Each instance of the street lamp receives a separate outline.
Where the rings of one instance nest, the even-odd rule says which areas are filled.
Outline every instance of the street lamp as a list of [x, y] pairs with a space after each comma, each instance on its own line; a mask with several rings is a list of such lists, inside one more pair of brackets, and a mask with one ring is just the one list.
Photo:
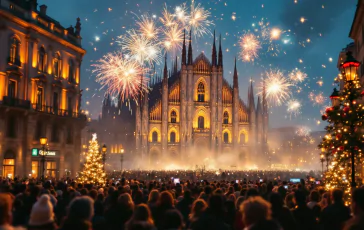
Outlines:
[[122, 172], [123, 165], [124, 155], [124, 149], [123, 146], [120, 150], [120, 163], [121, 169], [120, 167], [121, 170], [121, 174]]
[[107, 146], [104, 144], [102, 147], [102, 152], [103, 156], [102, 161], [103, 159], [103, 170], [105, 171], [106, 156]]
[[42, 161], [42, 180], [44, 180], [45, 176], [45, 161], [46, 159], [45, 148], [47, 144], [47, 137], [41, 137], [40, 139], [40, 143], [42, 146], [41, 163]]
[[[355, 99], [352, 95], [353, 95], [350, 91], [356, 88], [360, 88], [358, 86], [359, 82], [358, 75], [358, 69], [360, 65], [360, 62], [359, 62], [353, 57], [351, 52], [347, 52], [345, 63], [341, 64], [341, 70], [342, 68], [345, 84], [345, 85], [348, 89], [349, 93], [349, 100], [351, 105]], [[355, 176], [355, 152], [353, 146], [350, 146], [351, 150], [351, 186], [353, 189], [356, 187]], [[354, 136], [355, 130], [355, 125], [352, 121], [352, 123], [350, 126], [351, 135]]]
[[333, 92], [330, 97], [332, 103], [332, 107], [333, 106], [335, 107], [340, 105], [340, 99], [339, 101], [340, 95], [339, 97], [339, 92], [335, 87], [333, 91]]
[[325, 159], [324, 160], [324, 156], [323, 152], [320, 156], [320, 160], [322, 165], [322, 176], [323, 174], [323, 167], [325, 166], [323, 166]]

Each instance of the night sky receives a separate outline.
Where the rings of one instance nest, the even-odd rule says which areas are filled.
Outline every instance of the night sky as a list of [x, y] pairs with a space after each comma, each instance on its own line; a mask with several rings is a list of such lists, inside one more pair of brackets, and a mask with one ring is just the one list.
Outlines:
[[[334, 86], [333, 79], [339, 74], [336, 67], [339, 51], [352, 41], [348, 37], [355, 11], [356, 0], [295, 0], [267, 0], [196, 0], [196, 3], [201, 3], [203, 7], [211, 12], [210, 20], [215, 24], [209, 28], [211, 32], [215, 29], [217, 34], [222, 34], [224, 55], [224, 77], [232, 84], [233, 59], [239, 52], [238, 39], [248, 31], [253, 31], [258, 22], [262, 20], [269, 23], [270, 28], [278, 28], [284, 32], [279, 40], [274, 42], [280, 52], [267, 52], [263, 48], [259, 54], [259, 58], [252, 62], [238, 61], [240, 96], [246, 102], [249, 79], [252, 78], [256, 87], [254, 93], [258, 93], [258, 87], [265, 72], [270, 69], [279, 69], [288, 75], [295, 67], [308, 74], [307, 79], [292, 89], [292, 97], [299, 100], [302, 104], [301, 113], [296, 116], [288, 114], [286, 105], [271, 107], [270, 126], [275, 127], [294, 125], [300, 125], [313, 130], [322, 130], [325, 123], [317, 124], [321, 117], [320, 112], [329, 102], [329, 97]], [[81, 88], [85, 90], [83, 98], [83, 109], [88, 110], [92, 118], [97, 118], [101, 111], [103, 96], [104, 92], [99, 90], [100, 86], [91, 72], [91, 64], [107, 53], [121, 49], [114, 41], [119, 36], [125, 34], [128, 29], [135, 28], [135, 14], [140, 15], [147, 13], [160, 17], [165, 2], [171, 11], [177, 6], [186, 2], [177, 0], [157, 0], [153, 1], [141, 0], [73, 0], [51, 1], [39, 0], [39, 5], [44, 4], [48, 5], [47, 14], [57, 20], [65, 27], [75, 25], [77, 16], [81, 18], [82, 28], [81, 35], [83, 39], [82, 44], [87, 53], [83, 60], [81, 76]], [[193, 41], [194, 57], [203, 51], [207, 57], [211, 58], [211, 45], [213, 40], [211, 35], [206, 35]], [[326, 97], [324, 102], [318, 104], [311, 101], [309, 97], [310, 92], [313, 96], [321, 93]], [[316, 82], [323, 81], [322, 87]], [[304, 23], [300, 22], [301, 17], [305, 19]], [[157, 66], [158, 72], [161, 66]]]

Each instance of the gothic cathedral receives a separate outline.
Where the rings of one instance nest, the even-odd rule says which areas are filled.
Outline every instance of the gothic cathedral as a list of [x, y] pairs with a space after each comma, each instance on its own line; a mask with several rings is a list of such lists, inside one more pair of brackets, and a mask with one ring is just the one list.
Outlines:
[[173, 66], [173, 70], [168, 72], [166, 62], [164, 67], [163, 78], [151, 84], [150, 91], [145, 93], [136, 108], [136, 128], [135, 132], [136, 142], [136, 154], [152, 164], [159, 161], [179, 161], [188, 162], [192, 159], [196, 159], [193, 155], [198, 155], [203, 159], [207, 157], [213, 158], [226, 153], [235, 154], [238, 161], [242, 161], [262, 156], [267, 149], [268, 113], [268, 108], [264, 88], [262, 98], [258, 97], [257, 105], [255, 105], [252, 81], [248, 87], [248, 107], [239, 96], [238, 76], [235, 62], [233, 81], [233, 86], [230, 86], [223, 76], [224, 70], [222, 50], [220, 37], [218, 55], [215, 43], [215, 34], [212, 49], [211, 63], [202, 52], [194, 61], [190, 34], [189, 44], [187, 53], [185, 36], [183, 42], [181, 64], [180, 70], [178, 70], [177, 59]]

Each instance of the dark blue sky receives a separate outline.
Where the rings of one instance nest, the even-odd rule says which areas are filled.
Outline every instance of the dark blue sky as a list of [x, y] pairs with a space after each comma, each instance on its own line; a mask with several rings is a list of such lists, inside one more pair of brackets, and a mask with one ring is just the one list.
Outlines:
[[[329, 96], [333, 88], [333, 80], [338, 73], [336, 66], [339, 52], [351, 41], [348, 36], [355, 11], [356, 0], [296, 0], [267, 0], [197, 0], [195, 1], [210, 10], [214, 24], [210, 29], [222, 34], [223, 39], [225, 78], [232, 83], [233, 58], [238, 55], [239, 49], [237, 43], [241, 35], [246, 31], [253, 29], [252, 24], [263, 18], [270, 23], [270, 27], [276, 27], [287, 32], [283, 35], [290, 41], [287, 45], [280, 41], [274, 43], [280, 46], [278, 56], [273, 56], [269, 53], [265, 52], [260, 53], [260, 58], [253, 63], [238, 62], [240, 94], [243, 100], [246, 101], [249, 79], [252, 77], [257, 87], [264, 72], [271, 68], [289, 72], [295, 68], [299, 68], [308, 74], [308, 79], [300, 85], [302, 89], [300, 93], [293, 89], [293, 97], [300, 100], [303, 106], [301, 115], [291, 117], [287, 114], [285, 105], [272, 108], [270, 118], [270, 127], [278, 127], [296, 124], [308, 126], [313, 130], [323, 129], [323, 123], [317, 126], [317, 120], [321, 120], [320, 110], [329, 103], [329, 99], [322, 105], [314, 105], [309, 98], [309, 93], [318, 94], [322, 92], [324, 96]], [[119, 47], [111, 44], [117, 36], [125, 34], [126, 30], [135, 27], [135, 17], [132, 12], [138, 15], [146, 13], [161, 16], [161, 11], [165, 2], [172, 8], [184, 3], [186, 1], [172, 0], [163, 1], [159, 0], [76, 0], [49, 1], [39, 0], [39, 5], [48, 4], [48, 14], [64, 26], [75, 25], [77, 16], [81, 18], [82, 28], [83, 46], [87, 51], [82, 66], [81, 88], [86, 89], [83, 98], [83, 108], [89, 111], [94, 119], [100, 114], [103, 92], [98, 91], [100, 87], [91, 73], [91, 64], [108, 52], [116, 51]], [[209, 58], [211, 56], [212, 36], [205, 36], [194, 41], [194, 58], [203, 50]], [[316, 82], [322, 78], [323, 85], [319, 86]], [[305, 23], [300, 23], [301, 16], [306, 19]], [[96, 36], [100, 36], [100, 41], [95, 41]], [[232, 15], [236, 15], [236, 20], [232, 20]], [[334, 59], [331, 63], [328, 58]]]

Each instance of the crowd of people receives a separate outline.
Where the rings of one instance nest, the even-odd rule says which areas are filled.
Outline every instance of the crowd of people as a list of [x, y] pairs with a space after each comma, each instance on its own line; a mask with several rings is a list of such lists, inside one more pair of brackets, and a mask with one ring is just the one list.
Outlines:
[[251, 180], [244, 178], [240, 180], [208, 180], [204, 179], [195, 181], [180, 178], [179, 183], [171, 179], [161, 181], [157, 180], [140, 180], [127, 177], [119, 180], [110, 180], [106, 185], [80, 184], [70, 179], [57, 181], [17, 180], [4, 179], [0, 181], [0, 230], [26, 229], [31, 230], [148, 230], [183, 230], [187, 229], [196, 230], [274, 230], [337, 230], [341, 229], [350, 230], [364, 229], [364, 188], [357, 188], [352, 195], [351, 209], [345, 205], [342, 190], [326, 191], [322, 185], [303, 178], [297, 183], [290, 182], [276, 178], [272, 180], [258, 178]]

